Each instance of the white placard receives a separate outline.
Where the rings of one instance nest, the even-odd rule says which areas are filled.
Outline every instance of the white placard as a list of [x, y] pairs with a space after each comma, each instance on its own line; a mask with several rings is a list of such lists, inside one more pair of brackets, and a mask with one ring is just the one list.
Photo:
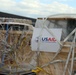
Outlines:
[[[43, 29], [42, 34], [40, 39], [39, 48], [40, 51], [51, 52], [57, 52], [60, 47], [60, 46], [54, 37], [45, 29]], [[34, 28], [33, 35], [31, 41], [31, 45], [32, 51], [37, 51], [38, 47], [38, 39], [41, 32], [41, 28]], [[62, 29], [49, 29], [56, 37], [58, 41], [60, 41], [62, 32]]]

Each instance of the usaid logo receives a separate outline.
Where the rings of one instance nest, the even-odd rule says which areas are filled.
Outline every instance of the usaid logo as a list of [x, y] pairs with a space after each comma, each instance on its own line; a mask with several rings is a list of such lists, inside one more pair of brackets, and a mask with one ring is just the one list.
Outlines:
[[[54, 42], [52, 43], [56, 42], [56, 39], [53, 37], [41, 37], [41, 40], [39, 41], [44, 42], [50, 42], [48, 43]], [[36, 42], [38, 42], [39, 38], [38, 36], [36, 39]]]

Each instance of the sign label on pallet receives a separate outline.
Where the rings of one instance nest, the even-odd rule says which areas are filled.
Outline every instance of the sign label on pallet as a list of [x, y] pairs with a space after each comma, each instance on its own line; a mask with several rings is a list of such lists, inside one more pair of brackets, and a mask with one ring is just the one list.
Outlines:
[[[59, 42], [61, 39], [62, 29], [49, 29], [55, 36], [55, 37], [54, 37], [45, 29], [44, 28], [42, 32], [41, 33], [41, 28], [34, 28], [33, 35], [31, 41], [31, 45], [32, 51], [37, 51], [38, 48], [40, 51], [51, 52], [57, 52], [60, 47], [60, 46], [57, 41], [58, 39]], [[39, 49], [38, 46], [38, 41], [40, 41], [39, 45]], [[41, 34], [41, 37], [38, 36]], [[57, 39], [57, 40], [55, 39], [56, 36]]]

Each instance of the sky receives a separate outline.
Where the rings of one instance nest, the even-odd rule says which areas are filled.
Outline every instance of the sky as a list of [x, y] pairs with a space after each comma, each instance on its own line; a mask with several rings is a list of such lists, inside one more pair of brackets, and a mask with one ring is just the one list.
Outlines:
[[74, 13], [75, 15], [76, 11], [76, 0], [0, 0], [0, 10], [1, 12], [5, 12], [9, 13], [23, 16], [27, 17], [36, 18], [42, 17], [46, 17], [50, 15], [58, 14], [63, 13], [69, 13], [73, 14]]

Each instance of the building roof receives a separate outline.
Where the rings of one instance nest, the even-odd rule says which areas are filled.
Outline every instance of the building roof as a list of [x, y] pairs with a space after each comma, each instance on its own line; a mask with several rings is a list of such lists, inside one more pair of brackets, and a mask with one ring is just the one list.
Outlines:
[[2, 12], [0, 12], [0, 17], [11, 18], [15, 18], [22, 19], [26, 19], [31, 20], [34, 24], [36, 21], [36, 19], [35, 18], [31, 18], [23, 16], [13, 14]]

